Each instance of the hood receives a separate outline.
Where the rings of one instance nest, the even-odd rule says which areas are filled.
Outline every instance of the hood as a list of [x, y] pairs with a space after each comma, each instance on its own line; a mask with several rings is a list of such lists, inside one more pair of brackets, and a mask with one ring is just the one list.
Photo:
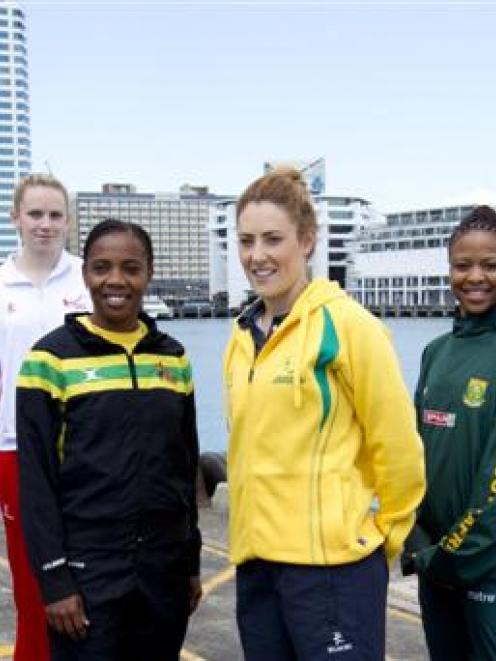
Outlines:
[[[278, 329], [267, 342], [276, 341], [278, 333], [290, 325], [297, 324], [296, 339], [294, 346], [293, 400], [296, 408], [302, 408], [302, 397], [301, 376], [305, 347], [307, 339], [309, 319], [312, 312], [321, 307], [339, 299], [345, 299], [349, 297], [336, 281], [330, 281], [324, 278], [317, 278], [310, 282], [297, 299], [292, 308]], [[240, 336], [236, 332], [229, 346], [225, 361], [227, 367], [233, 355], [235, 344], [242, 341]], [[258, 305], [258, 301], [251, 305]]]

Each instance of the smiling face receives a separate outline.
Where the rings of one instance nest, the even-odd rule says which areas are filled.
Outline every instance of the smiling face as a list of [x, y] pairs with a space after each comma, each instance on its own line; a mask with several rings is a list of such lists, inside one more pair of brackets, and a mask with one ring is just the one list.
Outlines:
[[238, 218], [238, 247], [241, 264], [250, 283], [256, 293], [263, 301], [267, 310], [276, 315], [287, 312], [307, 283], [306, 262], [313, 248], [315, 240], [314, 234], [309, 231], [299, 237], [297, 226], [283, 208], [271, 202], [248, 202]]
[[62, 192], [56, 188], [45, 185], [26, 186], [19, 204], [19, 208], [12, 213], [12, 220], [21, 235], [24, 251], [37, 256], [55, 256], [60, 253], [64, 245], [68, 230], [69, 224], [68, 212], [66, 200]]
[[135, 330], [137, 326], [137, 318], [142, 306], [142, 300], [152, 275], [152, 271], [144, 245], [132, 232], [121, 231], [105, 234], [96, 239], [92, 244], [83, 267], [84, 280], [92, 298], [94, 309], [91, 319], [97, 326], [112, 331], [123, 332]]
[[453, 293], [459, 302], [462, 315], [473, 314], [483, 314], [496, 304], [496, 231], [470, 230], [460, 236], [452, 246], [450, 252], [450, 280]]

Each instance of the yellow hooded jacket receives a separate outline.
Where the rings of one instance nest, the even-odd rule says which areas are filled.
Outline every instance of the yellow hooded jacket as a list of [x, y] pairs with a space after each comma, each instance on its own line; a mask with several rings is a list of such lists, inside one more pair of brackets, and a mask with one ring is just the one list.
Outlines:
[[416, 432], [414, 411], [385, 327], [344, 292], [337, 283], [318, 278], [310, 283], [256, 357], [251, 333], [236, 324], [225, 354], [224, 372], [230, 440], [228, 456], [230, 555], [236, 565], [253, 558], [300, 564], [331, 565], [359, 561], [383, 543], [390, 562], [397, 555], [414, 521], [414, 513], [424, 494], [425, 482], [422, 444]]

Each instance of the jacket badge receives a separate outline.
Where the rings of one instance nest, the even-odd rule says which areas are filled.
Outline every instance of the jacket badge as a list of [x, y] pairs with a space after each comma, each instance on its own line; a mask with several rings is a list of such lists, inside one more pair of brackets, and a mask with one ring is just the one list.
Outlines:
[[456, 415], [455, 413], [425, 409], [424, 408], [422, 418], [424, 424], [431, 426], [438, 427], [451, 428], [455, 427], [456, 419]]
[[172, 369], [165, 365], [161, 361], [155, 365], [157, 372], [158, 378], [164, 381], [172, 382], [176, 382], [179, 380], [177, 375]]
[[473, 377], [469, 379], [466, 390], [463, 396], [463, 402], [468, 406], [474, 408], [481, 407], [485, 401], [485, 395], [488, 385], [488, 381]]
[[287, 385], [293, 383], [294, 373], [293, 368], [291, 364], [291, 358], [287, 356], [284, 360], [283, 364], [278, 373], [274, 378], [272, 382], [275, 384], [283, 384]]
[[7, 307], [7, 312], [10, 314], [14, 313], [16, 311], [16, 307], [14, 303], [12, 302], [8, 302]]

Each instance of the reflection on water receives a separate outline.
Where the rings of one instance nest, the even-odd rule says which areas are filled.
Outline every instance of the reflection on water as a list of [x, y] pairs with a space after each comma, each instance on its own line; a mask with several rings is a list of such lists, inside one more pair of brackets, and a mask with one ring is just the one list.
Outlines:
[[[227, 341], [233, 319], [206, 319], [188, 319], [159, 322], [161, 329], [169, 333], [184, 344], [192, 362], [196, 393], [199, 431], [201, 450], [225, 451], [227, 437], [223, 409], [223, 397], [221, 371], [223, 350]], [[400, 360], [407, 385], [412, 394], [417, 379], [421, 353], [426, 344], [435, 337], [450, 330], [453, 321], [448, 318], [422, 319], [389, 319], [385, 321], [392, 334], [393, 340]]]

